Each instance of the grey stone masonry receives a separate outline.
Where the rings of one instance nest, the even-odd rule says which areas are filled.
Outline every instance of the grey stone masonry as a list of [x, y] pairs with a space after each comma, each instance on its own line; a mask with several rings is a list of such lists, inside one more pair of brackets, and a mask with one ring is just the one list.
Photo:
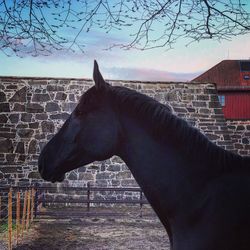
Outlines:
[[235, 148], [239, 154], [244, 155], [250, 155], [250, 120], [227, 120], [227, 125], [230, 132], [231, 138], [234, 144]]
[[[24, 185], [39, 182], [43, 183], [38, 172], [37, 162], [39, 154], [44, 146], [53, 136], [63, 124], [73, 110], [82, 94], [93, 85], [92, 80], [82, 79], [37, 78], [0, 77], [0, 185], [11, 184], [15, 184]], [[221, 107], [218, 101], [216, 87], [212, 84], [182, 83], [143, 82], [129, 81], [109, 81], [112, 85], [119, 86], [124, 86], [141, 92], [154, 98], [162, 103], [167, 104], [176, 115], [186, 120], [192, 125], [198, 128], [212, 141], [229, 150], [235, 150], [230, 136], [236, 134], [232, 128], [228, 129], [227, 124], [224, 118]], [[84, 186], [88, 183], [99, 186], [135, 186], [137, 185], [131, 173], [123, 161], [117, 157], [113, 158], [103, 162], [95, 162], [87, 166], [71, 171], [62, 185]], [[244, 150], [239, 149], [239, 153], [244, 153], [247, 148], [249, 154], [249, 129], [246, 133], [246, 138], [234, 140], [236, 145], [246, 143], [247, 147]]]

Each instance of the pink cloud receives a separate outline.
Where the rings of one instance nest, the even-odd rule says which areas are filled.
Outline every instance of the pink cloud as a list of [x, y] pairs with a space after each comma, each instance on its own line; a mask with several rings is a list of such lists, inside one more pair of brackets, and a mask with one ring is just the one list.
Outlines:
[[188, 81], [199, 75], [202, 72], [186, 73], [177, 73], [160, 70], [153, 69], [133, 68], [121, 68], [114, 67], [110, 68], [105, 68], [104, 71], [108, 77], [108, 78], [112, 79], [127, 80], [135, 80], [154, 81]]

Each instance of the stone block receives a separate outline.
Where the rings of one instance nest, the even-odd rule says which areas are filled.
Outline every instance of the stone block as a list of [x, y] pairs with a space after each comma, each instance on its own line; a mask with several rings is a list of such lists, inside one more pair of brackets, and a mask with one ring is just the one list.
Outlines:
[[113, 156], [111, 159], [112, 162], [115, 163], [124, 163], [124, 162], [121, 158], [117, 156]]
[[108, 181], [103, 179], [97, 179], [96, 182], [96, 186], [103, 187], [107, 187], [108, 185]]
[[8, 119], [8, 117], [4, 114], [0, 114], [0, 123], [7, 123]]
[[36, 140], [32, 140], [29, 142], [28, 153], [29, 154], [35, 154], [37, 150], [37, 141]]
[[15, 124], [18, 123], [19, 119], [19, 114], [10, 114], [9, 117], [10, 122]]
[[70, 114], [63, 112], [65, 113], [54, 114], [50, 115], [50, 119], [55, 120], [67, 120], [69, 118]]
[[197, 95], [196, 98], [198, 101], [208, 101], [209, 100], [209, 96], [207, 95]]
[[54, 123], [49, 121], [42, 121], [41, 125], [42, 129], [42, 132], [46, 132], [53, 133], [55, 128], [54, 125]]
[[111, 178], [111, 174], [106, 172], [100, 172], [102, 173], [97, 173], [96, 175], [96, 179], [110, 179]]
[[120, 172], [116, 174], [116, 179], [128, 179], [132, 177], [132, 175], [130, 171], [122, 171], [124, 172]]
[[43, 134], [37, 134], [33, 137], [37, 140], [41, 140], [45, 139], [45, 135]]
[[20, 156], [19, 154], [18, 161], [21, 162], [25, 162], [26, 158], [26, 155], [22, 154]]
[[204, 94], [212, 95], [213, 94], [217, 95], [218, 94], [216, 89], [214, 88], [205, 88], [204, 90]]
[[91, 173], [85, 173], [81, 172], [80, 174], [79, 172], [79, 180], [92, 181], [94, 180], [94, 175]]
[[21, 121], [26, 122], [31, 122], [32, 116], [32, 114], [28, 113], [25, 113], [21, 114]]
[[45, 93], [47, 94], [40, 94], [36, 93], [34, 94], [33, 94], [32, 98], [32, 102], [46, 102], [50, 100], [50, 98], [49, 94]]
[[66, 100], [67, 96], [68, 95], [63, 92], [57, 92], [55, 98], [57, 100], [62, 100], [62, 101]]
[[34, 131], [35, 130], [29, 129], [19, 129], [18, 128], [17, 133], [21, 138], [29, 138], [33, 135]]
[[41, 179], [40, 173], [36, 171], [37, 172], [31, 172], [28, 174], [28, 178], [35, 179]]
[[6, 94], [4, 92], [0, 91], [0, 102], [6, 102], [7, 101], [6, 98]]
[[43, 106], [39, 105], [41, 104], [33, 103], [27, 103], [26, 107], [26, 111], [29, 113], [40, 113], [44, 112], [44, 110]]
[[26, 99], [27, 90], [26, 87], [21, 88], [20, 90], [16, 91], [12, 98], [10, 98], [9, 102], [24, 102], [28, 101]]
[[238, 125], [236, 129], [236, 131], [244, 131], [245, 129], [246, 128], [242, 125]]
[[126, 187], [138, 187], [138, 186], [137, 182], [133, 179], [128, 179], [124, 180], [121, 180], [121, 186]]
[[188, 113], [187, 109], [185, 108], [173, 107], [175, 108], [173, 108], [176, 113]]
[[67, 179], [68, 178], [70, 180], [77, 180], [78, 179], [78, 175], [75, 171], [71, 171], [68, 175]]
[[3, 153], [12, 153], [13, 151], [13, 145], [11, 140], [10, 139], [0, 138], [0, 152]]
[[20, 128], [28, 128], [28, 124], [24, 124], [19, 123], [19, 125], [18, 123], [16, 127], [17, 129]]
[[111, 182], [112, 186], [120, 186], [120, 180], [116, 180], [112, 179]]
[[7, 132], [0, 132], [0, 137], [7, 138], [15, 138], [16, 133], [15, 135], [15, 133]]
[[18, 168], [19, 167], [13, 166], [5, 166], [7, 167], [2, 167], [1, 170], [1, 172], [5, 174], [8, 173], [16, 173]]
[[32, 122], [34, 123], [29, 123], [29, 128], [36, 129], [39, 127], [39, 123], [37, 122]]
[[87, 172], [86, 171], [86, 167], [85, 166], [81, 166], [83, 167], [78, 168], [78, 172], [81, 173]]
[[87, 167], [87, 169], [92, 170], [99, 170], [100, 168], [100, 166], [95, 165], [91, 165]]
[[54, 102], [51, 102], [47, 103], [45, 108], [46, 112], [49, 112], [60, 111], [60, 107], [59, 107], [58, 103]]
[[8, 154], [6, 155], [6, 159], [8, 163], [9, 164], [13, 164], [15, 161], [16, 154]]
[[37, 86], [42, 85], [47, 85], [47, 79], [43, 79], [35, 78], [36, 79], [31, 79], [30, 84], [33, 85], [39, 85]]
[[203, 101], [193, 101], [192, 104], [194, 107], [199, 107], [197, 108], [201, 107], [199, 108], [206, 107], [207, 107], [207, 103]]
[[208, 133], [206, 133], [206, 137], [207, 136], [209, 140], [214, 141], [219, 139], [221, 137], [219, 136], [214, 134]]
[[99, 169], [103, 172], [106, 171], [106, 167], [105, 164], [102, 163], [101, 165], [101, 169]]
[[245, 144], [250, 144], [250, 140], [249, 142], [250, 138], [242, 138], [242, 143]]
[[13, 111], [24, 112], [25, 112], [25, 105], [18, 103], [14, 103], [14, 106]]
[[36, 114], [35, 117], [36, 120], [47, 120], [48, 119], [48, 115], [43, 113], [44, 114]]
[[0, 103], [0, 113], [9, 112], [10, 112], [10, 108], [9, 103]]
[[23, 153], [25, 153], [24, 142], [18, 142], [17, 147], [16, 145], [15, 153], [25, 154]]
[[69, 94], [69, 101], [74, 102], [76, 101], [75, 96], [74, 94]]
[[60, 91], [64, 91], [64, 87], [56, 85], [48, 85], [47, 87], [47, 91], [55, 92]]
[[121, 170], [121, 169], [120, 165], [116, 164], [114, 165], [113, 163], [111, 166], [110, 164], [107, 168], [108, 172], [109, 171], [117, 172]]

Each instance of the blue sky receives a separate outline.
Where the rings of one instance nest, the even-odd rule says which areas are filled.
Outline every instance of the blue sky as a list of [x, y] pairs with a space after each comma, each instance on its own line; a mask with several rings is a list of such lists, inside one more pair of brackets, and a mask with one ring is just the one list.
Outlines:
[[114, 43], [126, 42], [130, 40], [126, 30], [118, 33], [114, 32], [107, 34], [103, 31], [99, 29], [94, 29], [90, 32], [81, 34], [86, 45], [84, 54], [78, 52], [74, 53], [70, 52], [57, 52], [49, 56], [40, 56], [36, 57], [28, 56], [21, 58], [16, 56], [8, 57], [0, 52], [0, 76], [24, 76], [47, 77], [69, 77], [92, 78], [93, 59], [97, 60], [104, 76], [107, 79], [138, 80], [161, 81], [185, 81], [190, 80], [219, 62], [226, 59], [250, 59], [250, 34], [235, 37], [230, 41], [223, 41], [219, 42], [211, 40], [206, 40], [186, 46], [187, 40], [180, 40], [175, 44], [173, 49], [169, 50], [162, 48], [142, 51], [133, 49], [129, 50], [124, 50], [117, 48], [110, 50], [106, 49]]

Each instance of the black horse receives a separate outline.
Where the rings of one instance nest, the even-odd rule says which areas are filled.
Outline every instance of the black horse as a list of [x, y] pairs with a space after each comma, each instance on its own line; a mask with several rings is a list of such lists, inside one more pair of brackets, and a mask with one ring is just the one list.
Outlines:
[[188, 123], [172, 114], [168, 108], [151, 98], [132, 90], [122, 87], [114, 87], [105, 82], [95, 61], [94, 66], [94, 77], [95, 85], [82, 95], [80, 102], [57, 134], [50, 140], [41, 153], [39, 160], [39, 170], [43, 179], [54, 182], [63, 180], [66, 172], [97, 160], [101, 161], [109, 158], [114, 155], [121, 157], [127, 165], [166, 229], [170, 239], [172, 250], [250, 250], [250, 157], [243, 157], [224, 150], [211, 142], [195, 128], [191, 127]]

